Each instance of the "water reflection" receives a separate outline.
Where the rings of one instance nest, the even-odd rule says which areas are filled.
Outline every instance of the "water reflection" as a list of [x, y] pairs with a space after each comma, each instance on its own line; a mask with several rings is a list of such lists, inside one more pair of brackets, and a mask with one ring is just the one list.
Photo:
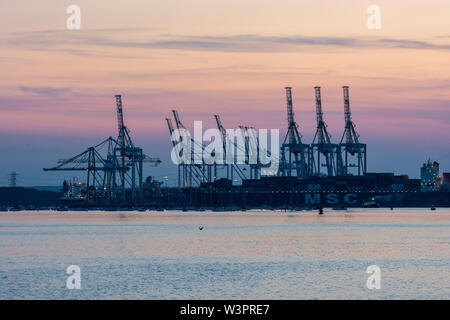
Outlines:
[[[258, 211], [241, 213], [237, 212], [75, 212], [0, 212], [0, 278], [9, 279], [0, 288], [0, 298], [70, 298], [64, 288], [65, 278], [64, 269], [71, 264], [80, 264], [87, 282], [85, 290], [77, 294], [82, 298], [229, 298], [257, 299], [288, 298], [446, 298], [450, 293], [450, 210], [439, 209], [430, 214], [428, 210], [397, 210], [393, 215], [389, 210], [375, 209], [350, 209], [344, 212], [327, 210], [320, 216], [315, 212], [286, 212]], [[383, 271], [384, 289], [376, 293], [367, 292], [365, 288], [365, 268], [372, 264], [378, 264]]]

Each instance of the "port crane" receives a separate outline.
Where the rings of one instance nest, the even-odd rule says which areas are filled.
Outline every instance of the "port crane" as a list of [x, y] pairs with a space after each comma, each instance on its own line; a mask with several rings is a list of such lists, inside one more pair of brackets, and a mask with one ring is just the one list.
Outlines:
[[292, 87], [285, 87], [286, 95], [287, 115], [288, 129], [281, 148], [281, 155], [280, 166], [278, 175], [283, 176], [296, 176], [302, 178], [306, 178], [309, 174], [309, 170], [308, 161], [309, 161], [310, 145], [302, 143], [302, 136], [299, 131], [298, 127], [299, 127], [294, 118], [294, 115], [292, 99]]
[[[345, 119], [345, 129], [339, 144], [341, 159], [341, 163], [339, 175], [347, 175], [351, 174], [350, 168], [357, 168], [357, 175], [361, 175], [365, 174], [367, 169], [366, 146], [367, 145], [359, 142], [359, 135], [356, 131], [356, 126], [352, 120], [349, 99], [349, 86], [343, 86], [344, 109]], [[356, 163], [350, 163], [351, 160], [356, 161]]]
[[133, 203], [143, 200], [143, 163], [148, 163], [155, 167], [162, 162], [157, 158], [150, 157], [144, 154], [141, 148], [135, 146], [131, 138], [129, 129], [124, 125], [122, 102], [121, 95], [115, 95], [118, 126], [118, 135], [117, 139], [110, 137], [78, 154], [70, 158], [57, 160], [58, 165], [50, 168], [44, 168], [44, 171], [84, 171], [87, 173], [86, 186], [86, 200], [91, 201], [95, 201], [101, 199], [107, 199], [108, 201], [125, 202], [129, 200]]
[[[196, 141], [191, 136], [190, 140], [191, 146], [195, 146], [190, 151], [189, 163], [182, 163], [178, 165], [178, 187], [191, 187], [195, 185], [199, 185], [203, 182], [211, 182], [217, 178], [217, 164], [206, 164], [203, 158], [203, 153], [205, 149], [204, 145]], [[182, 129], [187, 130], [181, 121], [179, 116], [177, 110], [172, 110], [173, 115], [176, 127], [178, 130]], [[165, 118], [168, 125], [170, 137], [173, 135], [174, 128], [170, 119]], [[196, 150], [201, 150], [200, 154], [196, 153]], [[196, 163], [199, 159], [201, 159], [201, 163]], [[172, 141], [174, 147], [176, 142]], [[183, 139], [182, 135], [179, 139]], [[186, 150], [182, 151], [186, 153]]]
[[[234, 149], [244, 152], [246, 150], [242, 150], [238, 144], [231, 140], [222, 124], [219, 114], [214, 115], [218, 129], [222, 135], [223, 151], [224, 158], [225, 162], [224, 167], [226, 170], [226, 178], [232, 181], [234, 180], [234, 175], [236, 174], [240, 180], [246, 179], [245, 173], [243, 171], [238, 165], [237, 156], [238, 158], [237, 152], [234, 152]], [[227, 157], [228, 153], [232, 153], [233, 155], [232, 164], [227, 163]], [[233, 147], [233, 150], [229, 149]]]
[[250, 172], [250, 179], [257, 179], [261, 176], [260, 172], [261, 166], [259, 162], [259, 141], [254, 127], [244, 126], [240, 125], [239, 128], [243, 137], [245, 152], [245, 163], [249, 166]]
[[310, 171], [312, 175], [323, 175], [321, 168], [322, 166], [326, 167], [326, 175], [332, 176], [337, 174], [337, 169], [336, 162], [339, 162], [335, 156], [338, 154], [339, 146], [331, 142], [331, 136], [327, 130], [327, 126], [323, 118], [321, 95], [320, 86], [314, 87], [315, 91], [316, 114], [317, 126], [311, 147], [309, 164], [310, 166]]
[[57, 166], [43, 169], [45, 171], [77, 171], [86, 172], [87, 176], [86, 181], [86, 200], [90, 201], [102, 196], [108, 199], [114, 198], [118, 195], [119, 191], [115, 176], [123, 172], [127, 171], [127, 167], [121, 166], [114, 156], [115, 145], [119, 144], [115, 139], [109, 137], [96, 145], [88, 148], [84, 151], [68, 159], [60, 159]]

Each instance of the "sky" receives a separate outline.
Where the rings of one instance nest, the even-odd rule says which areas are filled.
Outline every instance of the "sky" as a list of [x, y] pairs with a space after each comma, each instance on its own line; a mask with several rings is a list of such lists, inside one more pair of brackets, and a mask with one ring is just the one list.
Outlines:
[[[295, 116], [305, 143], [311, 142], [315, 131], [314, 86], [321, 86], [324, 117], [334, 142], [339, 142], [344, 126], [342, 85], [350, 85], [350, 103], [360, 140], [368, 145], [368, 172], [393, 172], [419, 178], [419, 167], [428, 157], [441, 163], [441, 171], [450, 172], [450, 0], [411, 1], [291, 0], [270, 1], [236, 0], [221, 1], [199, 0], [118, 0], [114, 1], [60, 0], [0, 0], [0, 165], [0, 185], [8, 185], [8, 172], [17, 171], [19, 185], [59, 185], [70, 173], [43, 172], [42, 168], [55, 166], [57, 159], [70, 157], [117, 133], [114, 94], [122, 94], [125, 120], [135, 144], [141, 146], [146, 154], [163, 160], [159, 168], [145, 167], [145, 174], [161, 179], [167, 177], [169, 185], [176, 182], [175, 167], [170, 160], [171, 145], [165, 119], [172, 109], [177, 109], [185, 125], [190, 128], [195, 120], [202, 120], [205, 128], [215, 128], [213, 114], [220, 114], [225, 128], [235, 128], [240, 125], [287, 130], [284, 86], [292, 86]], [[65, 11], [70, 4], [81, 8], [81, 30], [69, 30], [65, 24], [70, 15]], [[373, 4], [380, 8], [380, 29], [369, 29], [366, 22], [371, 16], [366, 9]]]

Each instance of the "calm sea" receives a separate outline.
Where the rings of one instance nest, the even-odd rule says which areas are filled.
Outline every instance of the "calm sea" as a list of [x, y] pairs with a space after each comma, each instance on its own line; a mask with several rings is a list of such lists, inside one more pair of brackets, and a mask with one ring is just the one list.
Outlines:
[[[398, 209], [350, 209], [346, 211], [326, 210], [323, 216], [311, 211], [293, 212], [259, 211], [235, 212], [109, 212], [93, 211], [66, 212], [46, 211], [0, 212], [0, 299], [450, 299], [450, 210]], [[73, 264], [80, 267], [81, 290], [68, 290], [66, 269]], [[369, 276], [365, 269], [372, 265], [378, 266], [381, 272], [380, 289], [368, 289], [365, 284]]]

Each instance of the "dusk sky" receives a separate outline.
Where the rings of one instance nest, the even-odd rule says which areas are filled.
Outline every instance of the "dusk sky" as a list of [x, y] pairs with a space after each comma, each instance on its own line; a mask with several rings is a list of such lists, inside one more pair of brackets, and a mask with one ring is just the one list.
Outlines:
[[[1, 152], [0, 185], [7, 185], [9, 171], [19, 172], [19, 185], [59, 185], [70, 173], [43, 172], [41, 168], [54, 166], [58, 158], [68, 158], [117, 133], [114, 94], [123, 94], [125, 122], [136, 145], [143, 147], [145, 154], [161, 158], [163, 163], [158, 169], [146, 167], [144, 175], [169, 176], [169, 183], [174, 185], [176, 167], [169, 162], [171, 145], [165, 120], [171, 109], [177, 109], [185, 126], [192, 127], [194, 120], [203, 120], [205, 128], [214, 126], [214, 114], [219, 113], [226, 128], [248, 125], [258, 128], [280, 128], [282, 137], [287, 127], [284, 86], [292, 86], [295, 115], [305, 143], [311, 143], [315, 128], [314, 86], [321, 86], [324, 115], [334, 142], [339, 142], [344, 128], [342, 85], [350, 85], [350, 103], [361, 141], [368, 144], [368, 172], [391, 172], [419, 177], [419, 167], [428, 157], [441, 163], [441, 171], [450, 172], [450, 0], [413, 1], [287, 0], [282, 1], [140, 0], [67, 0], [0, 0], [0, 148]], [[81, 7], [81, 30], [68, 30], [66, 9], [71, 3]], [[372, 4], [381, 8], [381, 30], [371, 30], [365, 24], [370, 15], [365, 11]]]

